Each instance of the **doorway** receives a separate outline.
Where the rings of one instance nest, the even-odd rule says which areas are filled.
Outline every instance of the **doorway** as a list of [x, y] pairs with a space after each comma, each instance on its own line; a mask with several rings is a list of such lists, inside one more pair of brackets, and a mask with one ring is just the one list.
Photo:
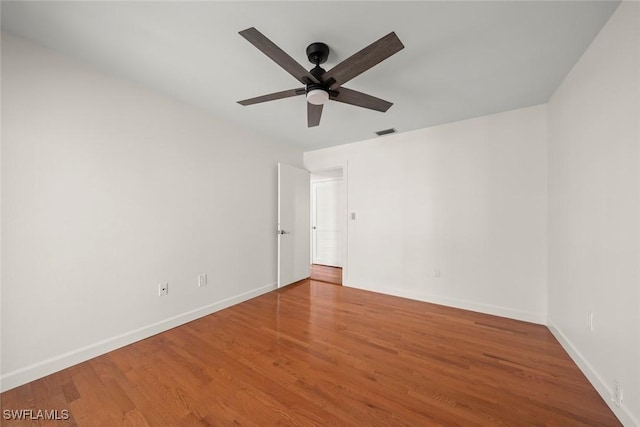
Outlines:
[[311, 279], [342, 285], [342, 254], [343, 228], [341, 219], [342, 207], [342, 169], [332, 169], [319, 172], [311, 173], [311, 244], [310, 253], [312, 262], [311, 269]]

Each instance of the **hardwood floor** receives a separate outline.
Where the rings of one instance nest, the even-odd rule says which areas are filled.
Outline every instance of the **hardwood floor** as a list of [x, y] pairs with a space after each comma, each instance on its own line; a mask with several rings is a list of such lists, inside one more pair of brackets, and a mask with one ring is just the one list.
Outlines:
[[[542, 326], [308, 280], [259, 297], [3, 393], [1, 409], [69, 410], [70, 420], [39, 424], [61, 426], [231, 426], [493, 426], [497, 425], [600, 426], [620, 426], [616, 418], [547, 329]], [[32, 425], [28, 422], [3, 420], [3, 426]]]
[[342, 285], [342, 268], [316, 264], [311, 264], [311, 279], [339, 285]]

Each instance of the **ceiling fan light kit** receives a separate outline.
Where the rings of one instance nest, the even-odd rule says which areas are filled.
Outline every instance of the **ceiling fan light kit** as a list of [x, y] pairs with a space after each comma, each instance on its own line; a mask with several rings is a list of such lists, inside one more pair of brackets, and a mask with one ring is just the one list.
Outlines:
[[307, 102], [314, 105], [324, 105], [329, 99], [329, 93], [322, 88], [312, 88], [307, 90], [306, 95]]
[[301, 88], [292, 89], [243, 100], [237, 102], [244, 106], [306, 94], [308, 127], [313, 127], [319, 125], [324, 104], [331, 100], [378, 111], [385, 112], [391, 107], [392, 103], [370, 95], [343, 87], [342, 85], [401, 50], [404, 46], [394, 32], [390, 33], [346, 59], [328, 71], [319, 66], [327, 61], [330, 50], [326, 43], [316, 42], [309, 45], [306, 50], [307, 57], [314, 67], [308, 71], [291, 57], [256, 29], [252, 27], [238, 33], [305, 86]]

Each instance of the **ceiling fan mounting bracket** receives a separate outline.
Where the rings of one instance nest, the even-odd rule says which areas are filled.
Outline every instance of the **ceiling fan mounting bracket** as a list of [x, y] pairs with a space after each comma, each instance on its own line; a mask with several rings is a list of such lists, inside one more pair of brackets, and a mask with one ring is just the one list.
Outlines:
[[309, 60], [313, 64], [317, 65], [325, 63], [328, 57], [329, 53], [329, 47], [324, 43], [318, 42], [314, 42], [309, 45], [306, 49], [306, 53]]

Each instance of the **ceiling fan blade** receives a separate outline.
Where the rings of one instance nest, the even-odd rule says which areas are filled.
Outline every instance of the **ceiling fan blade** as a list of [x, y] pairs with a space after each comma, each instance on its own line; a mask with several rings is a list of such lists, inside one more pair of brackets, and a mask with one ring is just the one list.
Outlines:
[[303, 84], [318, 83], [320, 82], [307, 70], [265, 36], [253, 27], [243, 30], [238, 33], [258, 49], [284, 69]]
[[394, 104], [392, 103], [370, 95], [343, 87], [339, 87], [337, 95], [330, 95], [330, 99], [336, 101], [357, 106], [383, 112], [385, 112]]
[[319, 125], [323, 108], [323, 105], [318, 105], [312, 104], [307, 102], [307, 109], [308, 127], [314, 127]]
[[276, 100], [291, 97], [305, 94], [305, 88], [297, 88], [269, 94], [256, 97], [239, 101], [237, 102], [240, 104], [246, 106], [264, 102]]
[[326, 82], [332, 81], [329, 88], [335, 89], [355, 77], [386, 59], [404, 48], [404, 46], [395, 33], [391, 32], [343, 61], [324, 74], [321, 78]]

